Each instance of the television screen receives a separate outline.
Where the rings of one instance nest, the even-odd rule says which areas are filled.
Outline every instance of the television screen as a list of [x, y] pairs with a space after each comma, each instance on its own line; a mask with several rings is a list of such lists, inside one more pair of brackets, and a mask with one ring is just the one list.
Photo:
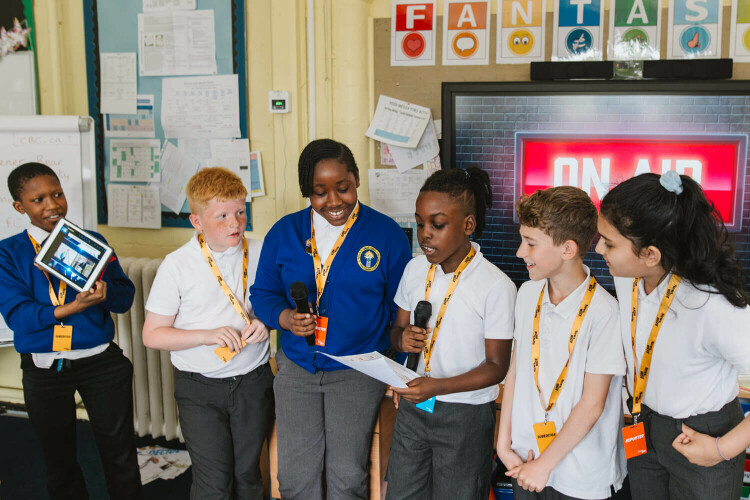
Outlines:
[[[597, 205], [610, 188], [620, 181], [644, 172], [660, 173], [671, 169], [692, 177], [699, 183], [718, 210], [727, 227], [738, 258], [747, 272], [750, 261], [750, 206], [746, 186], [750, 180], [746, 175], [748, 136], [750, 132], [750, 86], [747, 82], [607, 81], [571, 82], [475, 83], [443, 83], [443, 159], [445, 166], [465, 168], [474, 164], [488, 171], [493, 183], [494, 201], [483, 237], [478, 240], [485, 255], [519, 284], [529, 278], [525, 268], [515, 254], [520, 240], [514, 209], [515, 201], [523, 194], [555, 185], [572, 185], [587, 191]], [[585, 261], [600, 282], [611, 289], [612, 282], [605, 264], [591, 249]]]

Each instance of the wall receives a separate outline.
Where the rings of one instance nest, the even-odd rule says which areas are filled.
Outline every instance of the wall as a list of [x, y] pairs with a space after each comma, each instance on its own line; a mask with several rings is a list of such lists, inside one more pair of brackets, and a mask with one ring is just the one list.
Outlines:
[[[496, 80], [528, 80], [528, 65], [500, 67], [494, 64], [470, 69], [438, 66], [423, 70], [432, 72], [426, 79], [419, 68], [391, 69], [388, 62], [374, 56], [389, 28], [392, 0], [314, 0], [315, 116], [313, 123], [318, 138], [329, 137], [349, 144], [361, 168], [360, 200], [369, 202], [367, 169], [376, 164], [377, 145], [364, 136], [379, 91], [388, 88], [394, 97], [409, 100], [411, 89], [421, 88], [438, 97], [441, 81]], [[275, 221], [283, 215], [304, 207], [297, 184], [296, 165], [298, 154], [311, 137], [308, 110], [307, 5], [306, 0], [247, 0], [247, 36], [249, 133], [252, 149], [262, 151], [267, 195], [252, 202], [253, 232], [248, 236], [261, 239]], [[35, 0], [38, 72], [40, 84], [41, 114], [88, 114], [82, 0]], [[190, 230], [171, 228], [156, 231], [99, 226], [100, 230], [122, 256], [159, 257], [178, 247], [193, 234]], [[18, 355], [11, 349], [0, 349], [0, 401], [22, 401]], [[290, 90], [292, 111], [288, 114], [270, 115], [267, 111], [268, 90]], [[431, 97], [426, 103], [438, 117], [440, 102]], [[437, 0], [437, 12], [442, 13], [443, 1]], [[496, 14], [496, 2], [492, 0], [492, 12]], [[552, 12], [552, 3], [548, 1], [548, 12]]]

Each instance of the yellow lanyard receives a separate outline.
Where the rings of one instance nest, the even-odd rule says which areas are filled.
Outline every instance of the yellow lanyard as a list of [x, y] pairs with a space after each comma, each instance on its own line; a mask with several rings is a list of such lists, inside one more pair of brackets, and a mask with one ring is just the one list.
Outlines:
[[206, 244], [202, 234], [198, 234], [197, 237], [200, 248], [210, 268], [223, 292], [233, 307], [245, 322], [250, 325], [251, 321], [244, 309], [244, 299], [247, 289], [247, 283], [248, 277], [247, 273], [248, 263], [248, 246], [247, 241], [243, 236], [243, 300], [239, 301], [224, 280], [220, 271]]
[[[448, 305], [457, 286], [462, 273], [472, 260], [476, 253], [472, 245], [469, 252], [454, 272], [451, 281], [436, 318], [435, 324], [429, 346], [425, 343], [424, 352], [425, 375], [429, 375], [430, 369], [430, 361], [434, 346], [437, 340], [442, 320]], [[432, 264], [427, 275], [425, 287], [425, 300], [428, 300], [437, 266], [436, 264]]]
[[540, 356], [539, 333], [539, 324], [544, 292], [546, 285], [542, 288], [536, 308], [533, 324], [532, 347], [532, 364], [534, 377], [539, 396], [540, 403], [545, 410], [545, 424], [547, 421], [547, 415], [555, 405], [566, 379], [570, 361], [574, 347], [577, 341], [579, 332], [583, 321], [586, 315], [597, 285], [596, 279], [592, 276], [588, 284], [587, 289], [582, 300], [570, 333], [568, 346], [569, 356], [564, 367], [557, 380], [546, 408], [543, 402], [541, 389], [539, 384]]
[[358, 204], [351, 214], [329, 254], [324, 266], [322, 266], [320, 256], [317, 249], [313, 219], [313, 210], [310, 211], [311, 233], [311, 238], [310, 242], [315, 271], [316, 289], [317, 287], [316, 303], [319, 308], [319, 300], [322, 296], [326, 282], [334, 257], [343, 244], [346, 237], [351, 228], [358, 218], [360, 205]]
[[636, 329], [639, 289], [638, 289], [640, 278], [633, 278], [631, 309], [631, 338], [633, 353], [634, 375], [633, 409], [632, 413], [636, 419], [641, 410], [642, 399], [646, 386], [655, 343], [666, 313], [670, 306], [673, 299], [676, 294], [676, 290], [681, 281], [681, 277], [673, 274], [670, 279], [662, 300], [653, 325], [650, 334], [640, 366], [637, 371], [635, 370], [636, 358]]
[[[65, 299], [67, 290], [67, 285], [61, 280], [59, 288], [57, 295], [55, 293], [49, 276], [47, 272], [43, 271], [48, 281], [49, 285], [49, 294], [51, 302], [54, 306], [59, 306], [65, 303]], [[38, 254], [41, 249], [41, 245], [27, 232], [27, 234], [37, 254]]]

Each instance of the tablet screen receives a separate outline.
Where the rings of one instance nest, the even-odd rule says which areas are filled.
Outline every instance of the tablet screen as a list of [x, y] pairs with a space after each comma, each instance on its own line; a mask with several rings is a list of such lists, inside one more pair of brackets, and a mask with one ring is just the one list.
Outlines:
[[106, 252], [107, 248], [94, 241], [85, 234], [68, 225], [64, 225], [57, 234], [42, 260], [47, 265], [58, 273], [82, 288], [84, 287]]

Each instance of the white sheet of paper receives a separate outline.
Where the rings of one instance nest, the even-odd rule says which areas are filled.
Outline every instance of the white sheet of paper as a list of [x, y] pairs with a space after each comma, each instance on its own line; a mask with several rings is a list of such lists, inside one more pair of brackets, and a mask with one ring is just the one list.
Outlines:
[[416, 148], [408, 148], [397, 146], [389, 146], [389, 150], [392, 156], [398, 171], [402, 173], [431, 160], [439, 154], [439, 145], [433, 121], [431, 117]]
[[106, 114], [112, 113], [129, 114], [137, 114], [137, 88], [136, 53], [101, 53], [100, 55], [101, 67], [101, 113]]
[[416, 147], [431, 117], [431, 112], [428, 108], [389, 97], [380, 94], [375, 114], [365, 135], [371, 138], [392, 145], [412, 148]]
[[110, 184], [107, 187], [108, 223], [109, 227], [123, 227], [161, 229], [161, 207], [158, 184], [144, 185]]
[[210, 139], [196, 138], [179, 138], [177, 141], [177, 146], [181, 151], [194, 159], [199, 161], [201, 168], [206, 166], [206, 161], [211, 158]]
[[373, 208], [386, 214], [413, 214], [415, 210], [416, 199], [420, 189], [424, 182], [430, 174], [427, 170], [415, 169], [400, 173], [395, 169], [369, 169], [369, 181], [370, 203]]
[[208, 163], [213, 166], [222, 166], [229, 169], [239, 176], [247, 190], [247, 194], [246, 201], [251, 201], [252, 195], [252, 182], [250, 166], [249, 139], [212, 139], [210, 142], [211, 158]]
[[194, 75], [208, 75], [217, 73], [214, 22], [214, 10], [175, 10], [138, 14], [139, 70], [140, 76]]
[[196, 0], [143, 0], [142, 5], [143, 12], [165, 11], [170, 10], [196, 10]]
[[154, 118], [154, 95], [139, 94], [137, 97], [137, 109], [135, 114], [125, 114], [121, 113], [113, 114], [104, 114], [104, 133], [105, 137], [138, 138], [155, 137]]
[[231, 138], [240, 136], [238, 78], [236, 74], [215, 76], [178, 78], [163, 78], [162, 84], [161, 122], [166, 138]]
[[198, 161], [188, 156], [182, 152], [170, 142], [167, 142], [161, 156], [161, 182], [159, 185], [159, 195], [162, 204], [174, 213], [179, 214], [186, 200], [185, 189], [186, 185], [190, 178], [197, 172], [199, 165]]
[[110, 144], [110, 182], [160, 182], [160, 161], [161, 143], [159, 139], [111, 139]]
[[420, 376], [415, 372], [375, 351], [373, 352], [355, 355], [341, 356], [336, 356], [321, 352], [320, 353], [345, 365], [380, 381], [392, 387], [403, 388], [407, 387], [406, 383]]
[[220, 156], [210, 158], [205, 162], [206, 166], [216, 166], [223, 167], [231, 171], [240, 178], [247, 191], [246, 201], [251, 201], [252, 197], [251, 187], [250, 154], [249, 153], [225, 153]]

